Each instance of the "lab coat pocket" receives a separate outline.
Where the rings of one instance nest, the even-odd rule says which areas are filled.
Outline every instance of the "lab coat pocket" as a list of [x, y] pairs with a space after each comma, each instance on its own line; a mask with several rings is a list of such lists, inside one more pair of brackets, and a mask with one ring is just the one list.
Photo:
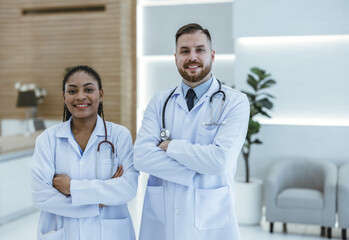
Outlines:
[[118, 162], [117, 158], [111, 159], [113, 158], [102, 158], [100, 164], [101, 168], [100, 177], [101, 175], [100, 179], [105, 180], [110, 179], [115, 173], [117, 169]]
[[143, 213], [145, 217], [157, 221], [161, 223], [165, 223], [165, 208], [163, 186], [148, 186], [147, 189], [145, 196]]
[[125, 240], [130, 239], [130, 230], [129, 221], [128, 217], [123, 219], [101, 219], [101, 239], [106, 240]]
[[62, 228], [56, 231], [51, 231], [44, 234], [40, 233], [40, 238], [38, 239], [43, 240], [65, 240], [65, 235], [64, 228]]
[[196, 138], [196, 142], [194, 143], [202, 144], [204, 145], [211, 144], [213, 141], [217, 131], [217, 127], [215, 125], [213, 129], [206, 129], [205, 127], [201, 127], [198, 129], [198, 133]]
[[230, 198], [228, 186], [225, 186], [220, 188], [214, 189], [196, 189], [195, 198], [195, 226], [200, 230], [214, 229], [221, 228], [228, 226], [230, 219]]

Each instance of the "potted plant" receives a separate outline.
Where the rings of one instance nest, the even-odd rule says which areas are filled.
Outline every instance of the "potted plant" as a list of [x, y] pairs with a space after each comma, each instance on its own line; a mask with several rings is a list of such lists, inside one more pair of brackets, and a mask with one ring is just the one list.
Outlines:
[[248, 74], [247, 83], [252, 89], [252, 91], [243, 91], [248, 97], [250, 104], [250, 114], [247, 134], [244, 146], [243, 145], [242, 153], [245, 164], [245, 178], [241, 181], [236, 181], [237, 195], [237, 214], [239, 223], [246, 224], [256, 224], [260, 222], [262, 215], [262, 181], [259, 179], [254, 179], [250, 178], [250, 171], [249, 160], [252, 144], [262, 144], [262, 141], [254, 137], [259, 131], [261, 126], [255, 116], [265, 116], [269, 118], [271, 117], [268, 112], [273, 108], [273, 104], [271, 100], [273, 96], [265, 92], [266, 89], [273, 86], [277, 82], [271, 78], [271, 75], [264, 70], [254, 67], [250, 69], [251, 73]]

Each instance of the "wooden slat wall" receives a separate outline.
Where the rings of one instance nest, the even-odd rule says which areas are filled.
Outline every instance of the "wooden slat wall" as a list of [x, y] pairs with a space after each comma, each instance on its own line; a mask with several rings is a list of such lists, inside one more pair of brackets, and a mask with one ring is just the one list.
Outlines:
[[[48, 93], [38, 110], [38, 115], [47, 119], [62, 119], [62, 84], [65, 68], [83, 64], [89, 65], [94, 68], [100, 73], [105, 94], [104, 101], [104, 111], [106, 120], [121, 124], [127, 127], [135, 138], [136, 130], [136, 71], [136, 0], [0, 0], [0, 79], [1, 83], [0, 98], [0, 118], [25, 118], [25, 111], [16, 107], [17, 92], [14, 88], [14, 82], [29, 83], [34, 83], [47, 89]], [[103, 12], [92, 12], [70, 13], [27, 15], [22, 15], [22, 9], [82, 6], [89, 6], [104, 5], [107, 9]]]

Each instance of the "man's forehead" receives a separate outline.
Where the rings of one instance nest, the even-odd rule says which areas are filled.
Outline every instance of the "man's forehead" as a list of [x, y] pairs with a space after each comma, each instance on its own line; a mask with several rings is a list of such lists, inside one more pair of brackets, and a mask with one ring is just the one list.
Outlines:
[[180, 36], [177, 41], [177, 47], [181, 48], [184, 47], [205, 47], [209, 45], [207, 36], [202, 32], [198, 31], [199, 32], [191, 33], [186, 33]]

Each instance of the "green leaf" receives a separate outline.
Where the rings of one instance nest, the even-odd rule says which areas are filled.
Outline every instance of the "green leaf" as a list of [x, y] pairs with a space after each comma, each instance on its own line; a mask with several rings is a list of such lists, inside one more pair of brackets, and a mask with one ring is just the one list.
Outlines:
[[255, 67], [251, 68], [250, 70], [258, 76], [260, 80], [265, 79], [263, 78], [265, 75], [265, 71]]
[[250, 109], [250, 116], [251, 118], [256, 115], [260, 112], [260, 110], [252, 107]]
[[261, 114], [269, 118], [271, 118], [271, 116], [267, 113], [266, 112], [261, 110], [260, 113]]
[[258, 140], [260, 139], [256, 139], [251, 143], [254, 144], [262, 144], [262, 141]]
[[264, 95], [274, 99], [276, 98], [272, 95], [267, 93], [262, 92], [258, 94], [261, 95], [259, 96]]
[[257, 90], [258, 83], [257, 81], [252, 75], [248, 74], [247, 84], [248, 83], [256, 92]]
[[257, 97], [255, 94], [248, 92], [244, 91], [240, 91], [243, 93], [247, 95], [249, 99], [250, 102], [255, 100], [256, 96]]
[[262, 89], [270, 87], [275, 84], [276, 84], [276, 81], [272, 79], [266, 81], [258, 88]]
[[256, 101], [256, 105], [262, 107], [264, 107], [268, 109], [272, 109], [273, 107], [273, 103], [266, 98], [263, 98], [263, 99]]
[[248, 131], [247, 135], [250, 137], [255, 134], [258, 133], [261, 125], [257, 122], [251, 119], [250, 118], [248, 127]]

